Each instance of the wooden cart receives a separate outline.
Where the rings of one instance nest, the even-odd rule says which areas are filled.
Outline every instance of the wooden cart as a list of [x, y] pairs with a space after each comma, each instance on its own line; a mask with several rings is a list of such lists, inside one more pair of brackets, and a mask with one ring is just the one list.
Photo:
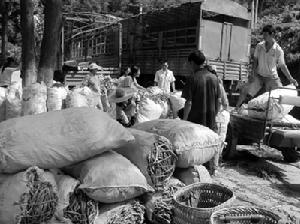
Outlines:
[[[300, 154], [298, 150], [300, 147], [300, 124], [289, 123], [269, 121], [267, 119], [261, 120], [249, 117], [250, 116], [237, 114], [232, 113], [231, 116], [227, 136], [227, 146], [223, 152], [223, 158], [233, 158], [237, 153], [236, 147], [238, 143], [242, 141], [245, 145], [245, 142], [249, 144], [256, 142], [259, 150], [263, 144], [277, 149], [281, 151], [286, 162], [295, 162], [300, 159]], [[271, 92], [269, 92], [269, 97], [268, 104], [267, 108], [265, 112], [266, 114], [265, 118], [269, 117], [268, 116], [271, 96]], [[295, 97], [295, 103], [288, 105], [300, 106], [300, 96]], [[279, 96], [279, 103], [287, 104], [284, 100], [284, 96]]]

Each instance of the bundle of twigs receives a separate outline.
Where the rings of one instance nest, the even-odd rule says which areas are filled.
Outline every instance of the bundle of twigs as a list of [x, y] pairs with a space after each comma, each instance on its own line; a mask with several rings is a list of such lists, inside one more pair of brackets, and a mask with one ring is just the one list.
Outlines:
[[119, 210], [117, 210], [112, 213], [110, 218], [107, 224], [140, 224], [144, 223], [144, 219], [145, 209], [138, 201], [133, 201], [132, 203], [121, 206]]
[[185, 186], [183, 183], [176, 179], [172, 178], [166, 184], [162, 192], [161, 193], [161, 197], [158, 199], [154, 201], [154, 210], [152, 215], [152, 219], [153, 223], [158, 224], [169, 224], [173, 223], [173, 218], [172, 220], [173, 215], [172, 210], [173, 209], [172, 198], [175, 192], [181, 188]]
[[20, 206], [21, 213], [18, 217], [19, 222], [17, 223], [24, 224], [38, 224], [50, 221], [53, 217], [56, 209], [58, 198], [56, 193], [53, 188], [53, 185], [49, 182], [41, 181], [38, 173], [36, 169], [31, 169], [27, 174], [28, 181], [27, 186], [30, 190], [26, 193], [23, 193], [21, 197], [19, 202], [15, 204]]
[[162, 136], [157, 135], [156, 138], [156, 142], [154, 143], [154, 147], [150, 154], [149, 154], [147, 159], [148, 161], [148, 172], [155, 187], [159, 188], [163, 186], [166, 181], [171, 177], [174, 172], [176, 164], [177, 157], [175, 153], [174, 154], [173, 146], [170, 141], [166, 138]]
[[82, 190], [78, 189], [73, 192], [75, 193], [70, 196], [70, 202], [68, 206], [64, 210], [64, 217], [72, 221], [73, 224], [89, 224], [94, 222], [98, 213], [98, 203], [95, 201], [87, 197]]

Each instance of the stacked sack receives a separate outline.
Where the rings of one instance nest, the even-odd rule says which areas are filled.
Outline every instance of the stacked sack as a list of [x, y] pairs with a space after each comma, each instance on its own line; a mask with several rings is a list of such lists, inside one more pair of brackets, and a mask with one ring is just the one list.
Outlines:
[[[133, 223], [144, 223], [144, 217], [145, 209], [138, 197], [148, 192], [153, 192], [150, 180], [145, 177], [140, 169], [124, 156], [111, 150], [134, 147], [137, 155], [139, 147], [135, 145], [135, 141], [131, 132], [109, 117], [105, 112], [92, 108], [71, 108], [63, 110], [26, 116], [8, 120], [0, 123], [0, 156], [1, 160], [0, 167], [1, 176], [0, 181], [1, 206], [0, 213], [0, 223], [14, 224], [19, 223], [57, 223], [61, 222], [70, 223], [97, 223], [101, 224], [118, 223], [128, 224]], [[137, 140], [142, 147], [140, 155], [145, 154], [145, 160], [150, 159], [153, 153], [167, 154], [165, 160], [170, 162], [169, 166], [170, 170], [162, 179], [155, 178], [160, 181], [165, 181], [171, 176], [175, 165], [174, 153], [169, 141], [146, 132], [143, 136], [149, 136], [147, 141]], [[46, 172], [41, 169], [60, 169], [65, 172]], [[147, 152], [147, 147], [152, 145], [151, 150]], [[162, 162], [166, 169], [169, 165]], [[39, 167], [31, 167], [33, 164]]]
[[21, 116], [22, 108], [22, 84], [18, 82], [13, 83], [8, 87], [8, 91], [5, 103], [5, 120]]
[[53, 85], [53, 86], [47, 89], [47, 109], [48, 111], [52, 111], [64, 109], [65, 105], [65, 100], [67, 96], [68, 92], [68, 89], [62, 85], [56, 84]]
[[27, 115], [33, 115], [45, 112], [47, 112], [47, 103], [46, 105], [47, 99], [47, 88], [45, 84], [43, 83], [36, 83], [25, 87], [23, 90], [22, 101], [22, 116]]
[[289, 105], [280, 104], [279, 101], [279, 97], [282, 96], [289, 96], [296, 97], [297, 95], [296, 87], [292, 85], [289, 85], [284, 87], [288, 89], [280, 89], [272, 90], [271, 92], [270, 103], [269, 100], [269, 92], [267, 92], [255, 98], [248, 102], [248, 115], [251, 117], [264, 120], [265, 118], [266, 120], [266, 113], [268, 106], [268, 101], [269, 103], [269, 108], [267, 120], [277, 121], [280, 120], [286, 115], [293, 109], [293, 106]]
[[169, 116], [170, 110], [169, 95], [163, 93], [163, 91], [157, 87], [148, 87], [150, 88], [140, 91], [139, 92], [140, 102], [139, 104], [137, 118], [137, 123], [141, 123], [161, 118], [166, 118]]
[[7, 89], [2, 87], [0, 87], [0, 122], [5, 120], [6, 118], [6, 103], [5, 103], [7, 95]]

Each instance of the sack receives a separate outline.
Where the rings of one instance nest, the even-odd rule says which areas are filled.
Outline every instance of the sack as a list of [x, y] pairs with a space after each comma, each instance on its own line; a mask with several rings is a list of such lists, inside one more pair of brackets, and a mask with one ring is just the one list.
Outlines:
[[83, 190], [89, 197], [97, 201], [105, 203], [111, 203], [120, 202], [134, 198], [141, 195], [146, 192], [153, 189], [147, 185], [146, 179], [138, 168], [123, 156], [113, 151], [108, 151], [95, 158], [85, 161], [75, 165], [64, 168], [64, 171], [68, 174], [80, 180], [81, 184], [79, 188]]
[[219, 136], [214, 132], [208, 128], [201, 125], [186, 121], [181, 120], [169, 119], [159, 119], [135, 125], [133, 128], [146, 131], [160, 135], [168, 138], [175, 147], [175, 151], [178, 155], [177, 167], [184, 168], [191, 166], [197, 165], [201, 165], [209, 161], [218, 154], [221, 145], [220, 143]]
[[0, 186], [0, 223], [6, 224], [27, 223], [41, 223], [49, 221], [53, 218], [57, 203], [57, 190], [54, 178], [52, 174], [44, 171], [36, 167], [32, 167], [24, 172], [8, 176], [4, 182]]
[[47, 107], [48, 111], [51, 111], [60, 110], [64, 108], [64, 102], [67, 96], [68, 92], [66, 88], [62, 87], [53, 87], [47, 89]]
[[105, 113], [93, 108], [71, 108], [66, 110], [56, 111], [12, 119], [0, 123], [0, 172], [11, 173], [26, 169], [34, 164], [44, 169], [59, 168], [90, 158], [103, 152], [112, 149], [117, 148], [133, 140], [133, 136], [117, 122], [113, 120]]
[[66, 98], [66, 108], [81, 107], [89, 107], [87, 98], [85, 96], [78, 92], [69, 92]]
[[162, 113], [163, 113], [163, 109], [160, 104], [156, 104], [155, 102], [148, 98], [142, 98], [142, 99], [139, 104], [137, 116], [137, 123], [141, 123], [152, 120], [159, 119]]
[[[269, 106], [269, 110], [267, 120], [277, 121], [280, 120], [292, 110], [294, 106], [291, 105], [279, 104], [279, 99], [277, 99], [281, 96], [297, 96], [297, 94], [296, 87], [292, 85], [287, 85], [289, 86], [285, 86], [285, 87], [290, 89], [276, 89], [271, 91], [271, 97]], [[269, 97], [269, 92], [267, 92], [255, 98], [248, 102], [248, 107], [249, 111], [248, 113], [250, 117], [264, 120], [265, 118], [266, 120], [266, 111], [268, 107]]]
[[160, 105], [162, 108], [162, 112], [160, 118], [160, 119], [164, 119], [168, 118], [170, 111], [171, 107], [170, 109], [170, 106], [168, 99], [167, 101], [162, 101], [160, 104]]
[[128, 202], [121, 203], [110, 205], [104, 205], [100, 206], [99, 213], [98, 217], [96, 219], [95, 224], [143, 224], [144, 222], [145, 207], [142, 205], [137, 201], [130, 201]]
[[131, 134], [134, 136], [135, 140], [132, 142], [122, 147], [114, 150], [125, 157], [138, 167], [146, 178], [148, 183], [153, 186], [157, 187], [163, 185], [165, 181], [171, 177], [175, 169], [176, 160], [176, 156], [173, 151], [173, 147], [169, 140], [165, 137], [150, 133], [133, 129], [129, 129]]
[[230, 121], [230, 113], [228, 111], [224, 110], [218, 113], [216, 117], [216, 123], [218, 131], [218, 135], [219, 135], [222, 142], [225, 142], [227, 134], [227, 128]]
[[14, 83], [8, 88], [8, 92], [5, 104], [6, 113], [5, 111], [6, 119], [6, 120], [8, 119], [15, 118], [21, 116], [22, 106], [22, 86], [19, 84], [21, 83]]
[[0, 122], [5, 120], [5, 116], [6, 110], [5, 103], [7, 95], [7, 89], [2, 87], [0, 87]]
[[204, 166], [200, 165], [201, 166], [196, 166], [183, 169], [177, 168], [174, 174], [174, 177], [178, 178], [181, 181], [186, 185], [188, 185], [196, 183], [212, 183], [212, 179], [208, 171]]
[[177, 114], [179, 110], [183, 109], [185, 105], [185, 99], [181, 97], [182, 93], [181, 91], [170, 95], [171, 108], [172, 108], [174, 114]]
[[46, 103], [47, 99], [47, 88], [45, 84], [36, 83], [29, 86], [28, 86], [23, 89], [22, 104], [22, 116], [27, 115], [33, 115], [41, 113], [47, 112], [47, 107]]

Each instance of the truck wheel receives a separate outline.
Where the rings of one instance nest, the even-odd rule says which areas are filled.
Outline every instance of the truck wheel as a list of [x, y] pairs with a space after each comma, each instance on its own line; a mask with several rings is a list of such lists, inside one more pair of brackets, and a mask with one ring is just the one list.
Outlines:
[[293, 163], [296, 162], [300, 160], [300, 153], [295, 150], [297, 149], [291, 148], [280, 148], [280, 152], [281, 151], [284, 158], [284, 161], [289, 163]]

